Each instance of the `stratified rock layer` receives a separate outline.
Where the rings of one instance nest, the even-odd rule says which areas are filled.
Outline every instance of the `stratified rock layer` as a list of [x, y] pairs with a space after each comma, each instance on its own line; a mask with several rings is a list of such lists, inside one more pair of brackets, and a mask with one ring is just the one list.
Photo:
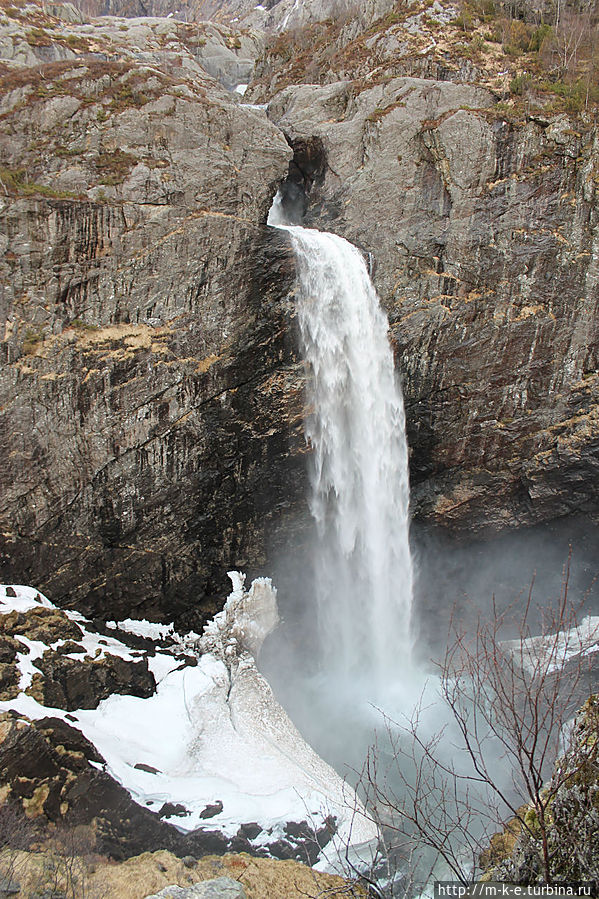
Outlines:
[[[57, 601], [103, 617], [163, 616], [194, 627], [223, 604], [226, 568], [242, 565], [253, 574], [273, 570], [280, 548], [293, 550], [307, 523], [302, 406], [303, 369], [297, 360], [292, 303], [294, 265], [285, 238], [264, 226], [272, 195], [291, 167], [295, 185], [309, 194], [307, 223], [339, 232], [371, 255], [375, 279], [389, 318], [405, 389], [415, 515], [456, 533], [491, 532], [575, 514], [595, 516], [598, 508], [597, 376], [597, 177], [599, 150], [594, 129], [564, 115], [507, 116], [497, 100], [498, 73], [482, 87], [461, 83], [475, 74], [471, 66], [441, 73], [437, 47], [434, 71], [451, 82], [393, 76], [403, 69], [427, 72], [426, 37], [451, 15], [451, 8], [435, 3], [427, 20], [373, 0], [355, 16], [344, 8], [329, 69], [314, 75], [331, 83], [292, 85], [275, 95], [267, 116], [222, 88], [248, 76], [264, 37], [218, 25], [193, 25], [171, 19], [81, 21], [73, 7], [11, 8], [0, 22], [3, 74], [0, 107], [0, 212], [2, 359], [0, 378], [0, 575], [7, 580], [36, 582]], [[311, 25], [272, 44], [252, 96], [263, 99], [299, 73], [285, 55], [295, 38], [310, 46]], [[295, 8], [317, 18], [329, 6], [325, 2]], [[278, 16], [287, 6], [282, 0], [257, 13]], [[214, 16], [226, 10], [217, 2], [203, 5]], [[353, 80], [333, 80], [342, 69]]]

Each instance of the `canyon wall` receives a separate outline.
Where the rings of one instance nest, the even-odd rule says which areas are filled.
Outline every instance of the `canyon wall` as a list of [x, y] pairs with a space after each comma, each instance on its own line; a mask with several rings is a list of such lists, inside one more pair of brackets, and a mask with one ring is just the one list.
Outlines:
[[265, 532], [302, 493], [302, 459], [289, 463], [290, 447], [303, 447], [300, 380], [291, 330], [294, 270], [288, 246], [265, 222], [272, 197], [292, 155], [282, 134], [261, 113], [244, 107], [192, 62], [169, 73], [145, 62], [74, 59], [10, 70], [4, 75], [0, 118], [2, 273], [2, 365], [0, 377], [1, 580], [36, 583], [56, 600], [100, 616], [150, 615], [182, 618], [215, 612], [227, 590], [226, 571], [232, 562], [257, 566], [265, 561]]
[[599, 147], [595, 129], [583, 128], [566, 116], [532, 116], [516, 123], [498, 109], [494, 93], [475, 86], [403, 77], [358, 92], [350, 82], [287, 87], [270, 101], [269, 114], [296, 148], [295, 176], [308, 188], [307, 222], [345, 235], [374, 258], [376, 284], [389, 316], [406, 398], [415, 515], [430, 522], [471, 533], [526, 525], [575, 513], [596, 513], [598, 501], [597, 362], [599, 283], [598, 195]]
[[[272, 570], [277, 556], [303, 538], [308, 519], [302, 424], [304, 370], [298, 355], [293, 306], [295, 266], [285, 237], [264, 225], [273, 193], [288, 176], [305, 200], [306, 222], [347, 236], [367, 254], [387, 313], [406, 398], [414, 515], [453, 534], [482, 535], [579, 514], [594, 520], [599, 505], [597, 470], [598, 143], [592, 116], [507, 103], [505, 58], [494, 44], [484, 59], [448, 51], [453, 9], [437, 3], [426, 12], [363, 6], [365, 21], [342, 18], [276, 37], [259, 63], [248, 96], [269, 104], [268, 111], [246, 105], [229, 90], [261, 51], [263, 35], [167, 19], [84, 19], [72, 6], [11, 8], [1, 19], [0, 204], [2, 367], [0, 374], [0, 578], [37, 584], [57, 603], [76, 605], [90, 615], [163, 617], [196, 626], [223, 602], [227, 567], [246, 567], [251, 574]], [[317, 18], [325, 5], [297, 5]]]

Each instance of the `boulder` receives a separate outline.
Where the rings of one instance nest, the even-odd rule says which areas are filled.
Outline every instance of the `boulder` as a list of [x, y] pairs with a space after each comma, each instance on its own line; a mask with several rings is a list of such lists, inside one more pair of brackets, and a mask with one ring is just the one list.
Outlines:
[[148, 897], [145, 899], [247, 899], [247, 895], [242, 885], [229, 877], [219, 877], [214, 879], [195, 884], [189, 887], [169, 886], [159, 892]]
[[147, 658], [134, 663], [108, 653], [96, 659], [75, 659], [48, 651], [33, 664], [42, 671], [33, 675], [32, 682], [27, 692], [34, 696], [42, 705], [72, 711], [78, 709], [95, 709], [102, 700], [115, 693], [147, 698], [153, 694], [156, 688], [155, 676], [149, 671]]

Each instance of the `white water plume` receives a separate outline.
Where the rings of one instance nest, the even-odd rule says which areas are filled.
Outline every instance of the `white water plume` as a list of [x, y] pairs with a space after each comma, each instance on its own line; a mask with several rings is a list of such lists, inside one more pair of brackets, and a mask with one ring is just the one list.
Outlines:
[[323, 667], [330, 672], [369, 684], [378, 694], [383, 685], [396, 683], [412, 670], [410, 628], [413, 574], [408, 537], [409, 482], [404, 408], [387, 333], [388, 325], [360, 252], [351, 244], [336, 235], [287, 224], [280, 197], [275, 198], [268, 224], [286, 228], [290, 234], [298, 265], [299, 289], [297, 312], [308, 371], [306, 439], [311, 449], [311, 510], [318, 532], [314, 561]]

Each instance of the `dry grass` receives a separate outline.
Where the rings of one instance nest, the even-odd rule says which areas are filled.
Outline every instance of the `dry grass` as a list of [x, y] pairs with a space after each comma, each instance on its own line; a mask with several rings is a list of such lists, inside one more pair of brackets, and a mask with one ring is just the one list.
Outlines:
[[[259, 75], [255, 83], [254, 97], [264, 101], [286, 86], [301, 83], [328, 83], [333, 77], [351, 80], [355, 94], [396, 77], [410, 76], [472, 82], [504, 96], [508, 114], [518, 120], [537, 109], [551, 114], [560, 113], [594, 115], [599, 107], [599, 56], [596, 49], [599, 26], [596, 15], [572, 13], [559, 29], [536, 22], [508, 18], [499, 0], [460, 0], [451, 4], [441, 0], [443, 6], [454, 11], [454, 19], [442, 23], [431, 14], [432, 0], [420, 0], [418, 4], [398, 2], [393, 10], [366, 30], [347, 41], [342, 26], [326, 22], [278, 35], [267, 48], [258, 68]], [[567, 52], [572, 36], [577, 37], [576, 51]]]
[[[329, 899], [366, 898], [366, 892], [355, 887], [350, 891], [347, 882], [336, 876], [321, 873], [297, 862], [255, 858], [244, 853], [219, 857], [208, 856], [199, 860], [194, 867], [186, 867], [181, 860], [165, 850], [146, 853], [123, 862], [115, 862], [96, 858], [85, 880], [86, 896], [125, 899], [142, 899], [170, 885], [188, 886], [195, 883], [221, 876], [228, 876], [238, 881], [244, 886], [248, 899], [315, 899], [325, 896]], [[39, 874], [44, 862], [44, 853], [21, 853], [18, 868], [18, 878], [21, 884], [21, 892], [16, 899], [25, 899], [29, 889], [39, 882]]]

